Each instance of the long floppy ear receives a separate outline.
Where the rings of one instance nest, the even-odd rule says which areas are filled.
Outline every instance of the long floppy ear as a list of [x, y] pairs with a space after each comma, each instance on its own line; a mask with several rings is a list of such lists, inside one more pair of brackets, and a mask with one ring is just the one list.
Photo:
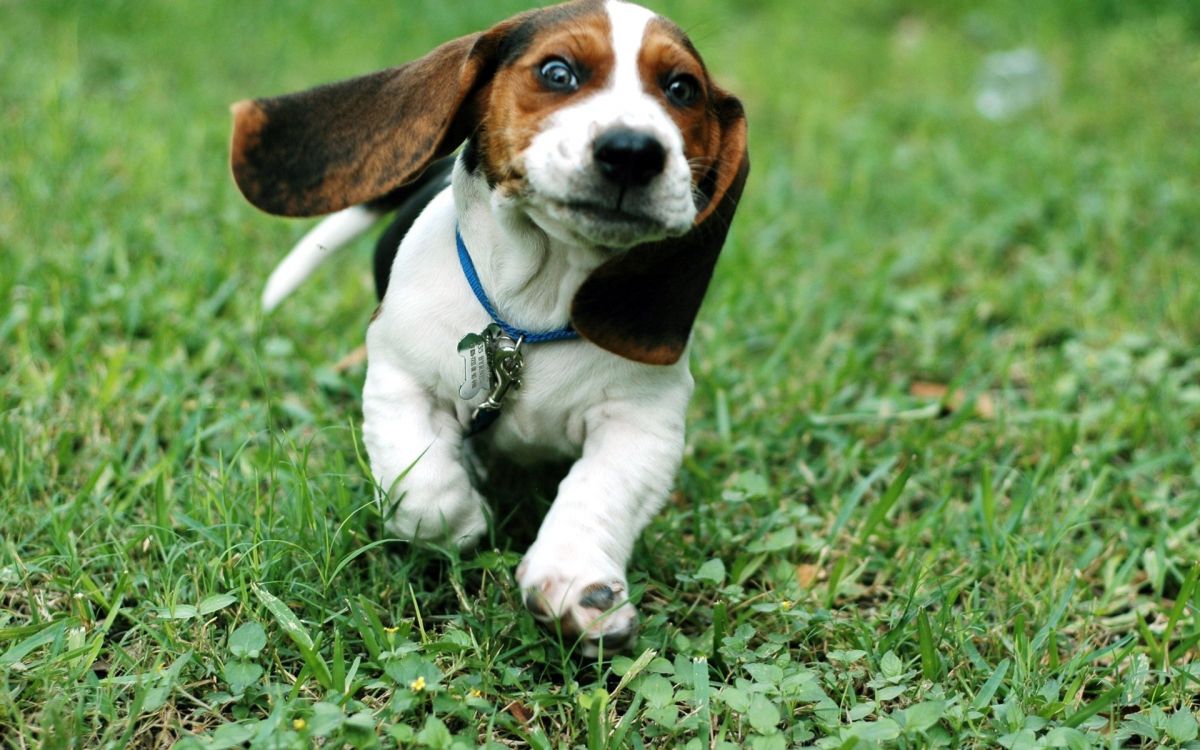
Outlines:
[[475, 94], [489, 83], [496, 66], [497, 44], [509, 24], [503, 24], [488, 31], [465, 36], [441, 45], [424, 57], [402, 66], [284, 96], [241, 101], [233, 105], [234, 127], [231, 145], [231, 166], [236, 183], [250, 203], [269, 213], [290, 216], [320, 215], [377, 198], [418, 176], [432, 161], [453, 151], [473, 131], [477, 121]]
[[715, 164], [697, 186], [709, 200], [700, 208], [694, 228], [682, 237], [639, 245], [602, 264], [585, 279], [572, 302], [572, 324], [583, 337], [605, 349], [629, 359], [650, 364], [671, 365], [682, 356], [749, 173], [744, 109], [738, 99], [716, 89], [715, 115], [721, 127], [720, 150]]

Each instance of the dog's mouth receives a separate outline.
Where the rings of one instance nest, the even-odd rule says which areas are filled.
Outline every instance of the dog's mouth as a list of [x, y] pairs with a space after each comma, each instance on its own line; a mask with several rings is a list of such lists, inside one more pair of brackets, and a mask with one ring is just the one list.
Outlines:
[[663, 212], [659, 206], [649, 205], [638, 195], [591, 195], [581, 192], [557, 196], [530, 190], [525, 196], [525, 209], [534, 222], [551, 235], [565, 240], [611, 250], [620, 250], [682, 234], [690, 225], [680, 227], [678, 221], [672, 221], [670, 212]]
[[640, 226], [649, 229], [663, 228], [661, 221], [637, 210], [632, 210], [627, 206], [613, 207], [590, 201], [564, 201], [559, 204], [566, 211], [596, 222], [621, 226]]
[[591, 201], [568, 200], [550, 204], [547, 213], [578, 238], [595, 246], [618, 250], [627, 248], [647, 242], [662, 239], [671, 233], [661, 220], [642, 211], [625, 206], [619, 208]]

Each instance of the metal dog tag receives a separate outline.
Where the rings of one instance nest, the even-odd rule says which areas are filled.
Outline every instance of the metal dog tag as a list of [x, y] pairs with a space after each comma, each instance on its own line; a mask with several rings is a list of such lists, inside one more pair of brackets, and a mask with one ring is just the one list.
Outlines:
[[500, 330], [496, 325], [491, 324], [481, 333], [469, 333], [457, 344], [457, 350], [464, 361], [464, 379], [459, 390], [460, 397], [468, 400], [474, 398], [479, 392], [492, 389], [492, 350], [496, 337]]
[[479, 406], [477, 411], [498, 411], [511, 388], [519, 389], [521, 385], [520, 375], [523, 365], [523, 356], [520, 350], [523, 341], [523, 337], [515, 341], [506, 334], [500, 333], [491, 340], [490, 359], [493, 387], [486, 400]]

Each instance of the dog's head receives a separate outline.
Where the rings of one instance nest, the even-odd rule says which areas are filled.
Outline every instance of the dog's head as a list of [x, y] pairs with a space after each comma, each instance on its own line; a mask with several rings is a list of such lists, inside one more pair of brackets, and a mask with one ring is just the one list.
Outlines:
[[613, 255], [587, 278], [572, 303], [572, 323], [585, 338], [625, 358], [666, 365], [681, 357], [748, 172], [745, 119], [740, 101], [714, 84], [693, 45], [676, 25], [638, 6], [614, 0], [579, 0], [515, 16], [483, 32], [456, 39], [407, 65], [291, 95], [236, 103], [231, 162], [236, 182], [251, 203], [271, 213], [294, 216], [322, 214], [376, 199], [419, 176], [430, 163], [468, 142], [462, 159], [506, 204], [516, 206], [552, 237], [613, 250]]

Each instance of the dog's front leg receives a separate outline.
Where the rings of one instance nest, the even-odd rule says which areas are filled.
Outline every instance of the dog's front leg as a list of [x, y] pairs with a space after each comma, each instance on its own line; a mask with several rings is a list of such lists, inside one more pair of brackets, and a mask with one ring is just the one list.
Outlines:
[[517, 576], [526, 606], [543, 623], [559, 623], [564, 633], [583, 636], [584, 653], [595, 656], [601, 640], [610, 652], [628, 645], [636, 633], [637, 613], [630, 602], [625, 570], [636, 538], [665, 502], [681, 460], [684, 442], [683, 407], [668, 413], [656, 408], [651, 414], [643, 407], [608, 403], [586, 420], [587, 432], [582, 455], [566, 476], [533, 544], [518, 567]]
[[462, 429], [453, 413], [439, 408], [434, 399], [410, 374], [382, 357], [369, 363], [363, 395], [363, 433], [373, 475], [380, 488], [379, 499], [385, 510], [395, 509], [384, 522], [388, 531], [403, 539], [447, 541], [459, 547], [472, 546], [488, 528], [484, 500], [472, 486], [464, 463]]

